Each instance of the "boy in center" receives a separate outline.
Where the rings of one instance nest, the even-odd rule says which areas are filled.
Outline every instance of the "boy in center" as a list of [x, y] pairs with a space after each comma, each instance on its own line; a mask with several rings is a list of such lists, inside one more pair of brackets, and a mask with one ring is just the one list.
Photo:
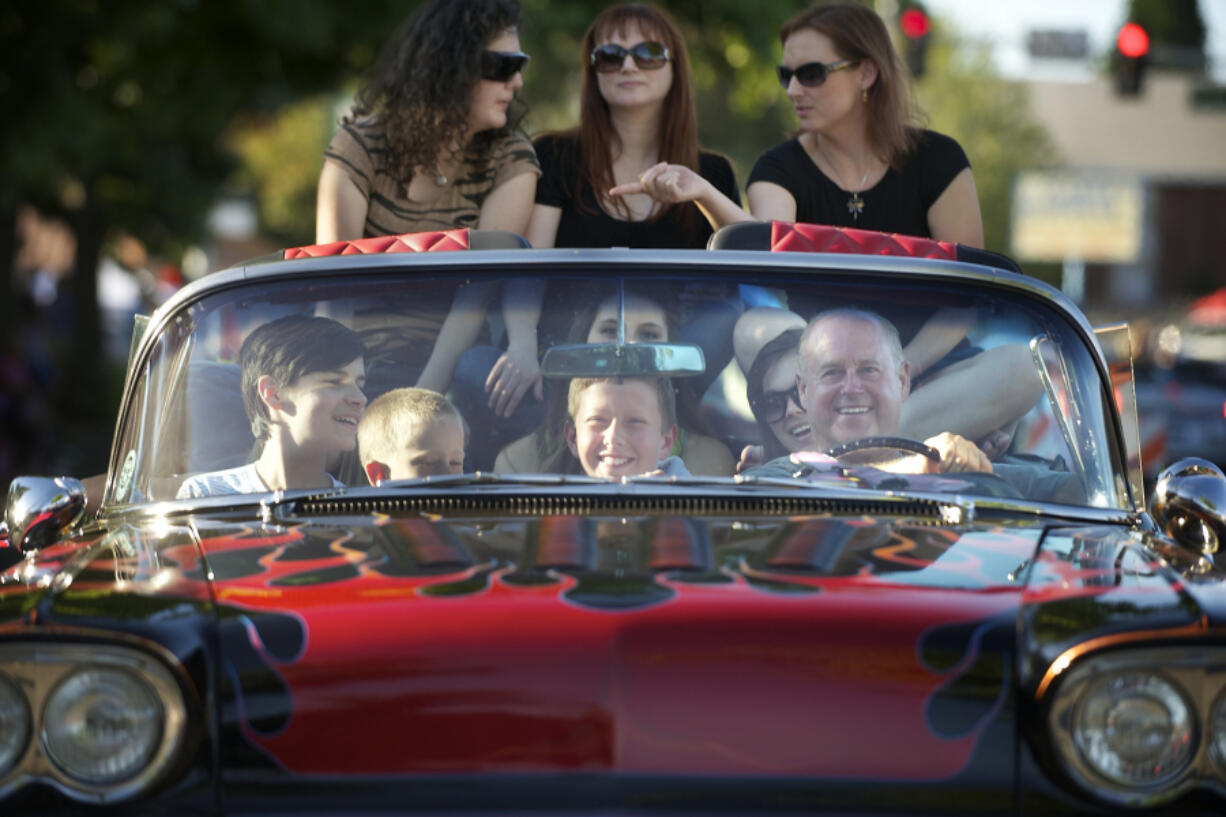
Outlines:
[[407, 387], [386, 392], [369, 405], [357, 428], [358, 448], [363, 468], [372, 486], [385, 481], [464, 473], [465, 428], [462, 417], [453, 404], [442, 395], [426, 389]]
[[675, 398], [669, 379], [660, 377], [626, 377], [622, 378], [577, 378], [571, 381], [568, 394], [568, 420], [564, 433], [568, 446], [586, 474], [593, 477], [612, 478], [647, 475], [688, 476], [689, 472], [680, 458], [669, 454], [677, 435]]

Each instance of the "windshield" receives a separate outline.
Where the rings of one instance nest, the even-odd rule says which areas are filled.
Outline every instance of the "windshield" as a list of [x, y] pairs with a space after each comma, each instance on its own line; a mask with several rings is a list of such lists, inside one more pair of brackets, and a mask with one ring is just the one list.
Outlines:
[[159, 334], [134, 365], [113, 464], [108, 503], [122, 504], [287, 490], [379, 486], [402, 489], [479, 471], [511, 479], [527, 474], [572, 475], [617, 483], [643, 476], [676, 477], [674, 491], [697, 479], [741, 479], [764, 493], [782, 490], [777, 478], [895, 490], [953, 492], [1118, 508], [1126, 506], [1115, 448], [1107, 433], [1107, 393], [1081, 337], [1061, 314], [1039, 299], [975, 282], [954, 283], [852, 272], [813, 272], [753, 265], [711, 268], [640, 264], [598, 269], [578, 264], [362, 271], [270, 278], [204, 295], [157, 325]]

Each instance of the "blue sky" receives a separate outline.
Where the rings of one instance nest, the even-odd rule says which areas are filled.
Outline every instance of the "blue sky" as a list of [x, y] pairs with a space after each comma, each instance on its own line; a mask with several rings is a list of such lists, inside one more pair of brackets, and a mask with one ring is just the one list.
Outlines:
[[[1125, 20], [1128, 0], [924, 0], [930, 11], [958, 29], [963, 35], [990, 41], [999, 69], [1008, 76], [1078, 79], [1086, 74], [1086, 68], [1067, 64], [1033, 63], [1025, 52], [1026, 33], [1033, 29], [1084, 29], [1088, 35], [1092, 54], [1099, 54], [1112, 47], [1119, 27]], [[1212, 61], [1211, 71], [1217, 82], [1226, 82], [1226, 0], [1200, 0], [1200, 10], [1207, 29], [1206, 50]]]

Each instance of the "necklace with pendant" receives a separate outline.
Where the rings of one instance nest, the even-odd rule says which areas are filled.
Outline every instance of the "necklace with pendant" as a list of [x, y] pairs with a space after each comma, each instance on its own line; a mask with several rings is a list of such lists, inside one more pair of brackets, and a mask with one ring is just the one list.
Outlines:
[[[863, 213], [865, 205], [859, 191], [853, 191], [846, 204], [849, 214], [853, 216], [853, 220], [858, 220], [858, 216]], [[863, 186], [867, 178], [867, 173], [862, 179], [861, 186]]]
[[449, 181], [448, 177], [437, 168], [432, 171], [434, 175], [433, 181], [437, 187], [445, 187]]
[[852, 193], [846, 203], [847, 211], [854, 221], [858, 221], [858, 217], [863, 213], [866, 205], [861, 193], [865, 188], [870, 171], [865, 171], [856, 190], [848, 190], [848, 186], [843, 183], [833, 164], [818, 141], [817, 148], [821, 156], [826, 162], [835, 178], [833, 180], [840, 190]]

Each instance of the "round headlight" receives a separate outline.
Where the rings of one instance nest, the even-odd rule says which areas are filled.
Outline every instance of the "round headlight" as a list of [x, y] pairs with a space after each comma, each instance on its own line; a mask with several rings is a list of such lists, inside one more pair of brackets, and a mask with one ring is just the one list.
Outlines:
[[163, 711], [157, 693], [142, 679], [123, 669], [98, 667], [84, 669], [71, 673], [51, 693], [45, 704], [42, 731], [43, 746], [51, 760], [67, 775], [87, 784], [102, 785], [120, 782], [140, 773], [149, 762], [160, 742], [163, 723]]
[[30, 727], [29, 709], [22, 691], [4, 675], [0, 675], [0, 776], [3, 776], [22, 755], [28, 739]]
[[1183, 696], [1173, 685], [1157, 675], [1141, 671], [1110, 675], [1089, 685], [1082, 697], [1075, 720], [1074, 740], [1083, 757], [1096, 772], [1113, 782], [1133, 787], [1143, 787], [1162, 783], [1174, 777], [1184, 769], [1194, 754], [1195, 736], [1191, 711]]

